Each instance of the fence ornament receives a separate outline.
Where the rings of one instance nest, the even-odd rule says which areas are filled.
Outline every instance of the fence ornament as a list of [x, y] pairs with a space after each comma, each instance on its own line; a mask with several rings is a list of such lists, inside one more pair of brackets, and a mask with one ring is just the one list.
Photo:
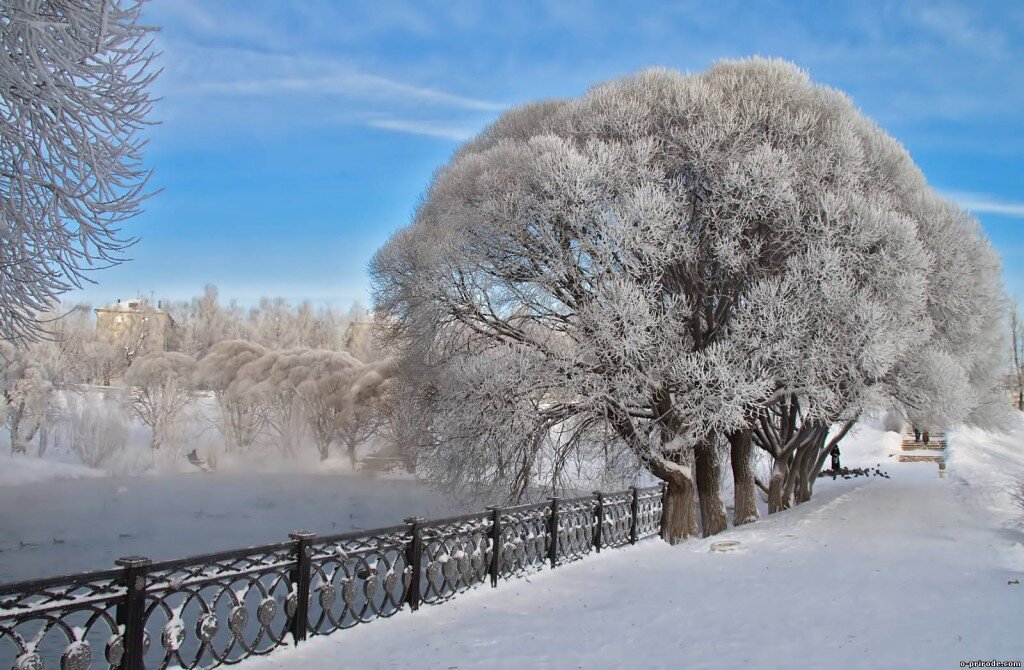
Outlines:
[[96, 667], [126, 670], [211, 668], [270, 653], [277, 648], [408, 610], [444, 603], [481, 584], [513, 579], [581, 559], [595, 551], [608, 550], [661, 534], [663, 487], [657, 486], [507, 507], [436, 520], [410, 518], [400, 526], [321, 537], [307, 531], [292, 533], [286, 542], [154, 563], [142, 556], [117, 559], [117, 569], [0, 585], [0, 666], [21, 670], [85, 670]]

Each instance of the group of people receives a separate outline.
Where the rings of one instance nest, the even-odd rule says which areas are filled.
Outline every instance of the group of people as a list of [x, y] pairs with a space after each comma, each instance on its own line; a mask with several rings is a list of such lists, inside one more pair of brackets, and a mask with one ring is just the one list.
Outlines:
[[915, 443], [923, 442], [926, 446], [929, 442], [929, 434], [927, 430], [921, 431], [917, 426], [913, 426], [913, 430], [915, 437]]

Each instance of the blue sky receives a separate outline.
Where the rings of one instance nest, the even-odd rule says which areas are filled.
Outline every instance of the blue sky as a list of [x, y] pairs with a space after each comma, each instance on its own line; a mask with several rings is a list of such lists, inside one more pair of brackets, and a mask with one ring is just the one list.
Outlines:
[[241, 0], [152, 0], [145, 13], [147, 22], [162, 27], [157, 39], [163, 71], [155, 92], [161, 96], [147, 154], [156, 186], [164, 189], [126, 229], [142, 239], [131, 251], [132, 262], [91, 275], [98, 283], [68, 297], [98, 303], [138, 293], [177, 300], [199, 293], [205, 283], [217, 283], [223, 296], [249, 303], [264, 295], [335, 303], [368, 302], [367, 261], [393, 230], [405, 225], [432, 172], [459, 146], [509, 106], [541, 98], [577, 96], [597, 82], [655, 65], [699, 72], [717, 59], [758, 54], [789, 59], [808, 70], [815, 80], [847, 91], [861, 108], [906, 145], [933, 185], [974, 211], [1002, 256], [1008, 291], [1024, 296], [1024, 3], [804, 2], [373, 2]]

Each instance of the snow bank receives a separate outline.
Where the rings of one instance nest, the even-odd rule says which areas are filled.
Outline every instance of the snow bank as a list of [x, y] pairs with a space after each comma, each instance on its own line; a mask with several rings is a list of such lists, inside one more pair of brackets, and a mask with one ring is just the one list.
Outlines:
[[947, 468], [956, 482], [966, 489], [962, 494], [1009, 524], [1015, 524], [1021, 514], [1012, 501], [1011, 490], [1016, 481], [1024, 477], [1024, 413], [1018, 413], [1013, 427], [1007, 433], [996, 433], [968, 427], [963, 427], [951, 432], [948, 437], [947, 458]]

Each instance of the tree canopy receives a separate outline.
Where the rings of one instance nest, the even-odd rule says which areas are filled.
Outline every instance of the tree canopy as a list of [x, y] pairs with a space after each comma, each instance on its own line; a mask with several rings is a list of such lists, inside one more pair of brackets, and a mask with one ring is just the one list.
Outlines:
[[718, 485], [724, 444], [749, 445], [747, 454], [733, 452], [734, 472], [756, 444], [770, 453], [776, 464], [774, 499], [779, 509], [809, 497], [835, 422], [851, 425], [861, 415], [896, 402], [910, 414], [938, 413], [943, 421], [965, 420], [983, 404], [994, 381], [989, 332], [999, 313], [998, 261], [970, 217], [932, 192], [904, 149], [858, 111], [849, 99], [785, 62], [753, 59], [721, 62], [697, 76], [656, 69], [599, 85], [580, 98], [515, 108], [462, 148], [435, 177], [411, 225], [395, 234], [372, 261], [376, 318], [383, 336], [421, 370], [421, 396], [436, 407], [420, 465], [451, 484], [490, 491], [498, 484], [509, 500], [585, 483], [565, 467], [569, 461], [603, 464], [621, 476], [644, 470], [668, 483], [667, 514], [672, 541], [697, 532], [697, 499], [704, 533], [718, 532], [727, 524]]

